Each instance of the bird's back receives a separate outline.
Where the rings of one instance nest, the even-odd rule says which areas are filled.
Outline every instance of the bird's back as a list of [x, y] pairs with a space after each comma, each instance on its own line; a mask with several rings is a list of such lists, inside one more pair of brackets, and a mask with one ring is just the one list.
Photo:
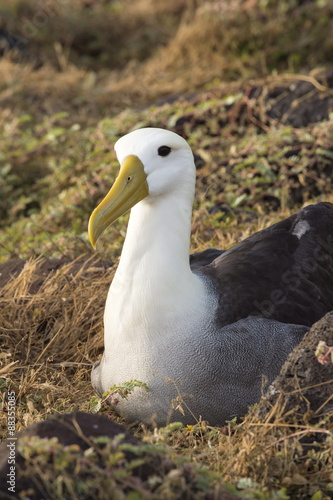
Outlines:
[[[217, 318], [221, 326], [229, 324], [248, 316], [257, 316], [287, 323], [310, 326], [333, 308], [333, 205], [329, 203], [320, 203], [306, 207], [289, 217], [274, 225], [256, 233], [229, 250], [222, 253], [213, 260], [214, 253], [207, 253], [206, 266], [196, 266], [196, 257], [192, 255], [192, 265], [195, 272], [209, 277], [219, 290], [219, 307]], [[204, 263], [204, 255], [198, 254], [198, 262]]]

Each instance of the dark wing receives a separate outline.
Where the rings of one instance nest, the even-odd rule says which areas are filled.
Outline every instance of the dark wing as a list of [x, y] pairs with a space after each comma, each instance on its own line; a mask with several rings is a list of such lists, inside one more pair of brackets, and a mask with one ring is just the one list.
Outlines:
[[196, 270], [201, 267], [209, 264], [215, 260], [220, 255], [226, 252], [223, 250], [211, 249], [207, 249], [207, 250], [200, 252], [194, 253], [189, 255], [190, 262], [190, 266], [192, 270], [192, 271]]
[[228, 324], [250, 315], [264, 317], [283, 322], [310, 326], [333, 308], [333, 205], [329, 203], [319, 203], [305, 208], [276, 224], [256, 233], [219, 256], [207, 265], [196, 270], [197, 273], [208, 276], [219, 296], [219, 307], [216, 319], [221, 326]]

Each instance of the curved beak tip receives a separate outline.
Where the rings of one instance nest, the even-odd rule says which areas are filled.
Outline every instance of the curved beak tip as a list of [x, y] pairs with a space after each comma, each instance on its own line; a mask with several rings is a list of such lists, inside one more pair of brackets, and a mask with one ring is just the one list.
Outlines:
[[147, 176], [144, 170], [143, 164], [139, 158], [133, 155], [129, 155], [123, 162], [118, 177], [109, 192], [98, 206], [93, 212], [90, 217], [88, 227], [88, 232], [89, 240], [93, 248], [96, 249], [96, 244], [99, 237], [107, 227], [115, 221], [119, 217], [128, 211], [137, 203], [148, 195], [148, 186], [146, 180]]
[[96, 250], [97, 238], [95, 238], [95, 237], [93, 229], [93, 214], [92, 214], [89, 219], [88, 226], [88, 238], [90, 243], [94, 250]]

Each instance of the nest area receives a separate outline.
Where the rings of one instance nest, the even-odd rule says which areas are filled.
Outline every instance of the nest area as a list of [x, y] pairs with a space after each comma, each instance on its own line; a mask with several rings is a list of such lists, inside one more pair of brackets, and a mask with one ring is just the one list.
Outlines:
[[[290, 357], [270, 394], [259, 403], [240, 424], [232, 422], [222, 428], [213, 428], [200, 421], [195, 426], [167, 428], [159, 431], [138, 427], [130, 430], [150, 444], [163, 443], [162, 461], [153, 474], [159, 474], [170, 490], [188, 494], [190, 498], [207, 498], [197, 486], [201, 471], [195, 467], [204, 465], [219, 473], [219, 481], [214, 474], [208, 482], [211, 494], [220, 492], [221, 484], [230, 483], [244, 485], [244, 491], [252, 492], [254, 498], [258, 488], [267, 492], [277, 487], [293, 492], [293, 498], [310, 498], [318, 489], [329, 493], [333, 469], [332, 454], [332, 432], [333, 404], [332, 400], [333, 364], [320, 365], [313, 354], [320, 339], [329, 343], [332, 338], [332, 314], [328, 314]], [[73, 261], [41, 259], [26, 261], [15, 261], [1, 267], [1, 296], [0, 321], [2, 334], [1, 377], [16, 394], [17, 430], [23, 429], [29, 424], [43, 420], [47, 416], [78, 410], [92, 411], [91, 399], [94, 395], [89, 380], [92, 361], [102, 353], [102, 320], [105, 297], [116, 266], [111, 263], [90, 258]], [[170, 479], [170, 462], [166, 469], [165, 461], [171, 449], [172, 457], [185, 455], [193, 464], [190, 481], [186, 480], [181, 491]], [[31, 457], [28, 466], [29, 474], [52, 484], [55, 466], [48, 462], [43, 465], [43, 473], [38, 472], [37, 462]], [[29, 441], [31, 446], [36, 447], [37, 457], [43, 447], [43, 453], [64, 453], [62, 448], [50, 443], [50, 450], [39, 442]], [[99, 453], [101, 481], [105, 479], [102, 472], [108, 454], [102, 448]], [[178, 461], [171, 466], [186, 478], [189, 474]], [[79, 478], [84, 482], [91, 473], [89, 468], [80, 468]], [[80, 452], [69, 451], [71, 464], [80, 458]], [[67, 482], [72, 474], [69, 464], [64, 473]], [[104, 404], [99, 412], [110, 415], [108, 406]], [[3, 413], [2, 432], [6, 437], [6, 419]], [[6, 391], [2, 390], [3, 408], [7, 406]], [[122, 479], [111, 478], [121, 489]], [[143, 485], [149, 492], [148, 477]], [[121, 460], [116, 467], [125, 467]], [[121, 421], [114, 413], [112, 419]], [[303, 358], [306, 369], [300, 364]], [[306, 350], [308, 358], [303, 357]]]

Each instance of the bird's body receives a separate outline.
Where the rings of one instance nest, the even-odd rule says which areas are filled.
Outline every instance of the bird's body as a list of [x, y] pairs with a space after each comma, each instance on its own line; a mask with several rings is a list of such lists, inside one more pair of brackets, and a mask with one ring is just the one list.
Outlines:
[[[120, 262], [108, 294], [104, 316], [105, 350], [102, 359], [95, 364], [92, 373], [92, 384], [100, 395], [112, 386], [135, 379], [147, 384], [149, 391], [138, 387], [126, 399], [118, 398], [117, 411], [129, 420], [162, 425], [174, 419], [189, 423], [201, 417], [213, 425], [223, 424], [225, 420], [245, 414], [247, 407], [260, 399], [264, 375], [270, 383], [278, 373], [287, 355], [300, 340], [311, 324], [333, 308], [333, 205], [324, 204], [308, 207], [272, 227], [255, 234], [226, 252], [208, 251], [188, 257], [191, 225], [191, 214], [195, 184], [195, 168], [191, 151], [185, 140], [173, 133], [159, 129], [140, 129], [117, 141], [116, 152], [122, 165], [119, 177], [109, 194], [93, 214], [90, 223], [90, 235], [93, 245], [101, 233], [113, 220], [133, 206]], [[178, 412], [177, 407], [185, 411], [185, 416]]]

